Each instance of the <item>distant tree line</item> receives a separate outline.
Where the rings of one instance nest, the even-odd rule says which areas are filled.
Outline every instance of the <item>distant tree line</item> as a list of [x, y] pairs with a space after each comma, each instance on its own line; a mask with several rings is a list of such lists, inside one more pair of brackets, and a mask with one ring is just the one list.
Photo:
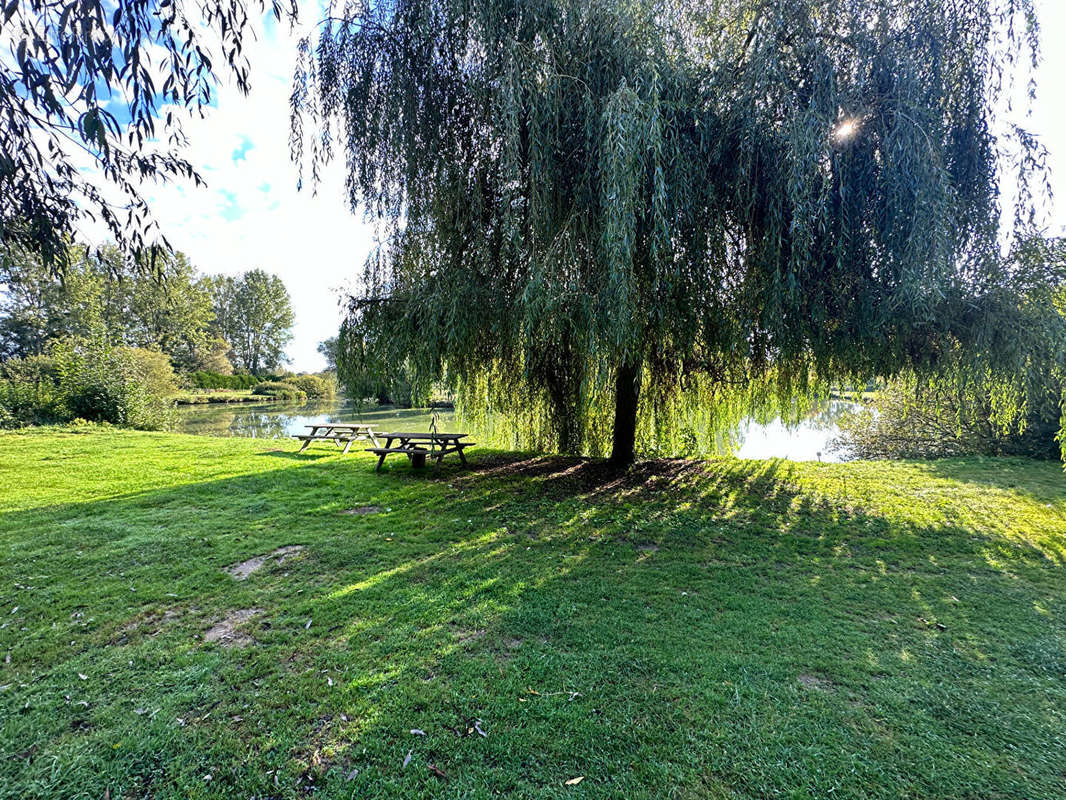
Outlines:
[[[133, 261], [112, 244], [92, 251], [75, 247], [67, 255], [68, 265], [59, 278], [44, 262], [20, 247], [0, 250], [0, 428], [81, 419], [145, 428], [167, 427], [178, 383], [198, 385], [205, 374], [240, 381], [242, 389], [260, 386], [285, 361], [284, 348], [291, 338], [293, 315], [289, 295], [280, 279], [257, 269], [235, 276], [201, 276], [179, 251]], [[314, 383], [291, 390], [308, 397], [329, 390]]]
[[113, 244], [93, 251], [75, 247], [61, 281], [43, 263], [25, 251], [8, 251], [0, 264], [0, 360], [44, 354], [50, 342], [62, 337], [98, 338], [110, 344], [157, 350], [169, 356], [175, 369], [182, 373], [201, 371], [228, 374], [237, 371], [259, 373], [277, 369], [285, 362], [284, 349], [290, 341], [294, 318], [289, 295], [281, 279], [258, 268], [239, 275], [199, 275], [183, 253], [157, 254], [152, 264], [128, 260]]

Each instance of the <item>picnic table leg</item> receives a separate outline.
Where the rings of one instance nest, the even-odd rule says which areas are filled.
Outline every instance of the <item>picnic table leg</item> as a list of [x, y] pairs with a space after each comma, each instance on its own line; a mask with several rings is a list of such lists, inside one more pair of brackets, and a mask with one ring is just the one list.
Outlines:
[[464, 445], [457, 445], [456, 450], [460, 458], [463, 467], [468, 467], [468, 463], [463, 451], [464, 449]]
[[302, 452], [309, 446], [311, 442], [311, 438], [305, 439], [301, 447], [298, 451], [298, 453]]
[[[387, 453], [380, 453], [378, 461], [375, 471], [380, 471], [386, 457]], [[394, 437], [387, 437], [386, 449], [391, 448]]]
[[342, 455], [347, 454], [349, 450], [354, 439], [348, 439], [344, 446], [342, 451]]

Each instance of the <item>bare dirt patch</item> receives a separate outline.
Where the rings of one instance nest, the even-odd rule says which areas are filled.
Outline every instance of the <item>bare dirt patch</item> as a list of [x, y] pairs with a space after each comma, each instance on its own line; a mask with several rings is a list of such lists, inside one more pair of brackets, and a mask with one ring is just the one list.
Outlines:
[[372, 505], [365, 505], [344, 510], [339, 513], [346, 515], [359, 516], [381, 513], [381, 506]]
[[195, 612], [195, 609], [185, 610], [177, 608], [169, 608], [162, 611], [150, 611], [139, 614], [116, 630], [109, 641], [114, 645], [121, 645], [126, 644], [130, 641], [144, 636], [153, 637], [162, 632], [165, 627], [185, 616], [190, 611]]
[[802, 674], [797, 677], [797, 682], [806, 689], [824, 692], [828, 692], [832, 691], [833, 687], [831, 682], [825, 678], [809, 674]]
[[226, 567], [225, 571], [237, 580], [245, 580], [252, 574], [263, 568], [268, 562], [283, 563], [297, 553], [301, 552], [305, 547], [301, 545], [292, 545], [279, 548], [269, 553], [254, 557], [245, 561]]
[[204, 642], [216, 642], [225, 647], [243, 647], [253, 643], [252, 637], [246, 633], [238, 630], [238, 626], [246, 622], [261, 613], [262, 609], [253, 608], [249, 609], [241, 609], [230, 612], [222, 619], [217, 622], [203, 634]]
[[660, 549], [659, 545], [652, 543], [646, 543], [637, 545], [637, 550], [641, 552], [652, 553], [658, 552]]
[[459, 629], [455, 634], [457, 639], [460, 644], [465, 644], [476, 641], [485, 636], [486, 632], [484, 629]]

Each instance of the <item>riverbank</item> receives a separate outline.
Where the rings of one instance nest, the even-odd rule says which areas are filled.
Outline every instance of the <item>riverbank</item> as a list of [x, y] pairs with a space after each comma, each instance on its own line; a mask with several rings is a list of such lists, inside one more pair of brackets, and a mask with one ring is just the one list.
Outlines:
[[277, 403], [292, 402], [291, 398], [276, 398], [269, 395], [252, 395], [252, 389], [191, 389], [174, 396], [174, 405], [206, 405], [212, 403]]
[[1016, 459], [830, 464], [732, 460], [646, 462], [621, 477], [590, 461], [473, 451], [473, 470], [413, 471], [399, 460], [375, 474], [371, 455], [321, 447], [296, 455], [293, 442], [88, 429], [0, 433], [0, 741], [0, 783], [6, 796], [296, 797], [742, 797], [1053, 797], [1061, 793], [1066, 700], [1066, 484], [1059, 464]]
[[252, 394], [250, 390], [191, 390], [180, 393], [173, 398], [175, 405], [186, 405], [221, 404], [251, 402], [259, 403], [268, 402], [286, 402], [269, 396]]

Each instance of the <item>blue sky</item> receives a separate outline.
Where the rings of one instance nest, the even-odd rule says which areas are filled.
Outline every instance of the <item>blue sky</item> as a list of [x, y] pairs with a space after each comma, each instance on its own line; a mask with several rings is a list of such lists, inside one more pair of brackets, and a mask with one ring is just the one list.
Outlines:
[[[259, 267], [282, 277], [292, 297], [296, 319], [293, 341], [287, 351], [293, 370], [318, 370], [325, 365], [315, 348], [320, 340], [336, 334], [341, 317], [338, 301], [344, 288], [359, 275], [373, 241], [371, 228], [348, 210], [342, 195], [342, 177], [334, 169], [315, 195], [309, 190], [297, 191], [297, 171], [289, 156], [289, 97], [299, 31], [291, 32], [269, 21], [248, 51], [253, 70], [252, 92], [245, 98], [232, 85], [220, 85], [213, 107], [204, 119], [190, 119], [184, 126], [190, 141], [185, 156], [196, 166], [208, 186], [199, 189], [186, 182], [145, 188], [158, 222], [173, 245], [186, 253], [201, 272], [232, 274]], [[309, 21], [313, 12], [307, 7], [303, 14]]]
[[[342, 317], [338, 302], [342, 291], [352, 286], [373, 243], [372, 229], [358, 216], [350, 213], [343, 199], [341, 168], [335, 165], [317, 194], [296, 190], [297, 173], [288, 153], [288, 110], [297, 35], [269, 22], [249, 53], [253, 67], [253, 90], [246, 98], [230, 86], [220, 86], [215, 107], [204, 120], [192, 120], [185, 126], [191, 142], [187, 155], [209, 184], [203, 189], [174, 184], [147, 191], [159, 221], [173, 245], [187, 253], [202, 272], [236, 273], [259, 266], [283, 278], [292, 296], [297, 322], [288, 352], [293, 370], [316, 370], [324, 366], [315, 345], [335, 333]], [[1050, 152], [1052, 183], [1061, 209], [1066, 209], [1066, 108], [1060, 99], [1066, 70], [1066, 1], [1037, 0], [1042, 28], [1043, 62], [1037, 76], [1039, 97], [1027, 126], [1036, 133]], [[1066, 231], [1066, 213], [1054, 208], [1047, 219], [1050, 232]], [[313, 11], [305, 6], [303, 18], [313, 20]]]

